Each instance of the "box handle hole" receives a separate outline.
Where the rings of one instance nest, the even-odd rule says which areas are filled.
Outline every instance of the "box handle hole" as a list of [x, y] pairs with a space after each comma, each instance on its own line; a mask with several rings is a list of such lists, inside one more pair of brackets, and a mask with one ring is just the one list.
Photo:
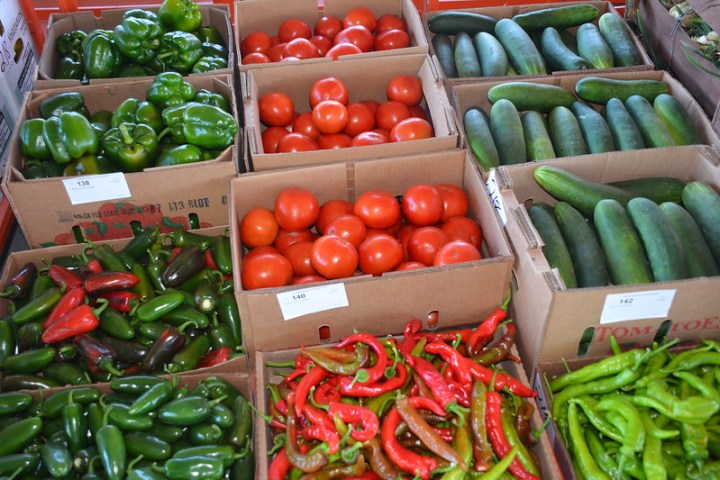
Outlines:
[[584, 331], [579, 344], [577, 354], [578, 356], [582, 356], [586, 355], [591, 345], [594, 334], [594, 327], [588, 327]]

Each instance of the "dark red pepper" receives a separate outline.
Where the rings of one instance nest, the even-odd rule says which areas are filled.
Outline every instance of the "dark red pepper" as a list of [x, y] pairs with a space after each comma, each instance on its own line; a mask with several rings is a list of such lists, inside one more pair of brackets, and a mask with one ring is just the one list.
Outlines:
[[54, 306], [43, 323], [43, 328], [46, 329], [67, 313], [83, 304], [86, 298], [86, 294], [83, 288], [76, 288], [65, 292], [59, 301]]
[[109, 307], [122, 313], [130, 313], [140, 302], [140, 294], [127, 290], [119, 290], [117, 291], [112, 291], [99, 294], [97, 297], [107, 299]]
[[129, 289], [138, 284], [139, 278], [135, 275], [126, 271], [105, 271], [92, 274], [85, 278], [83, 284], [85, 289], [88, 294], [95, 295], [112, 291], [124, 290]]
[[172, 360], [173, 356], [181, 350], [185, 344], [186, 339], [183, 333], [174, 327], [167, 327], [154, 342], [149, 351], [142, 364], [142, 369], [147, 372], [151, 373], [156, 371]]
[[114, 365], [115, 359], [115, 354], [111, 349], [96, 339], [86, 334], [76, 335], [73, 341], [81, 354], [86, 360], [89, 367], [102, 372], [109, 372], [114, 375], [118, 376], [122, 376], [123, 372], [116, 369]]
[[7, 298], [22, 298], [29, 294], [32, 288], [33, 283], [37, 277], [37, 266], [32, 262], [28, 262], [20, 268], [18, 272], [4, 283], [2, 292], [0, 292], [0, 297]]
[[67, 290], [78, 287], [83, 285], [83, 279], [76, 273], [61, 265], [53, 264], [48, 268], [48, 275], [55, 283], [59, 288]]
[[66, 313], [56, 320], [45, 329], [42, 335], [41, 339], [44, 343], [51, 344], [56, 343], [83, 334], [93, 331], [98, 327], [99, 323], [98, 315], [107, 307], [107, 302], [103, 302], [100, 306], [94, 309], [86, 304], [82, 304]]
[[491, 365], [500, 362], [506, 358], [515, 342], [516, 334], [516, 328], [514, 322], [510, 322], [506, 324], [506, 332], [495, 342], [492, 345], [473, 356], [472, 360], [482, 365]]
[[509, 294], [501, 306], [493, 310], [474, 330], [466, 342], [469, 355], [476, 355], [492, 338], [499, 325], [507, 316], [507, 311], [511, 297]]
[[198, 364], [198, 368], [204, 368], [214, 366], [225, 362], [230, 360], [230, 356], [232, 349], [229, 347], [220, 347], [212, 350], [204, 356], [200, 363]]

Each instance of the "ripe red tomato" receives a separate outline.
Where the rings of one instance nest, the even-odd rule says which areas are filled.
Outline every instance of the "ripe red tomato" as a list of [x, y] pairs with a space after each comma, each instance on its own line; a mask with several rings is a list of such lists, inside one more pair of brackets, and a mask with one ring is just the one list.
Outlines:
[[388, 143], [387, 138], [382, 135], [378, 133], [373, 131], [363, 132], [353, 137], [352, 141], [350, 146], [354, 147], [370, 145], [376, 145]]
[[370, 32], [374, 32], [377, 24], [377, 19], [374, 13], [369, 8], [363, 7], [358, 7], [350, 10], [345, 16], [343, 20], [343, 25], [345, 28], [356, 25], [360, 25], [366, 27]]
[[273, 245], [280, 253], [284, 254], [288, 247], [296, 243], [303, 241], [309, 241], [311, 242], [315, 240], [315, 236], [310, 229], [292, 230], [285, 230], [280, 228], [277, 234], [275, 241]]
[[328, 134], [341, 132], [347, 124], [348, 120], [348, 113], [347, 109], [343, 103], [333, 100], [323, 100], [314, 106], [312, 110], [312, 119], [315, 126], [321, 133]]
[[388, 100], [401, 102], [408, 106], [419, 104], [423, 97], [422, 83], [418, 77], [413, 75], [399, 75], [392, 78], [386, 87], [386, 93]]
[[377, 234], [368, 238], [360, 244], [358, 250], [360, 270], [364, 273], [376, 276], [392, 270], [402, 262], [403, 258], [402, 246], [393, 236], [386, 234]]
[[263, 254], [268, 253], [280, 253], [276, 247], [272, 246], [260, 246], [254, 248], [247, 251], [243, 257], [243, 262], [250, 258], [254, 256]]
[[321, 134], [318, 140], [318, 144], [320, 148], [325, 150], [334, 149], [346, 148], [350, 146], [352, 141], [352, 137], [344, 133], [334, 133], [330, 134]]
[[284, 44], [285, 46], [282, 51], [283, 58], [294, 57], [301, 59], [316, 58], [320, 56], [316, 45], [308, 39], [304, 38], [296, 38]]
[[407, 223], [403, 223], [398, 230], [395, 236], [403, 247], [403, 258], [406, 262], [409, 258], [408, 249], [407, 251], [409, 237], [418, 227], [414, 225]]
[[432, 265], [435, 256], [442, 246], [449, 242], [447, 236], [440, 228], [433, 226], [420, 227], [412, 233], [408, 239], [408, 252], [409, 260], [413, 261], [417, 261], [429, 266]]
[[311, 138], [301, 133], [295, 132], [289, 132], [279, 140], [277, 147], [277, 153], [289, 153], [318, 150], [319, 148], [317, 142]]
[[314, 82], [310, 89], [309, 96], [309, 104], [311, 109], [315, 107], [319, 102], [326, 100], [334, 100], [346, 105], [349, 103], [349, 93], [347, 88], [343, 81], [336, 77], [324, 77]]
[[311, 112], [303, 112], [297, 116], [293, 122], [292, 131], [295, 132], [301, 133], [317, 141], [317, 140], [320, 135], [320, 131], [318, 131], [313, 122]]
[[269, 127], [262, 131], [261, 137], [263, 148], [263, 153], [276, 153], [278, 144], [281, 138], [289, 133], [287, 129], [283, 127]]
[[369, 108], [373, 115], [374, 116], [375, 116], [379, 105], [379, 102], [375, 100], [370, 99], [366, 99], [359, 102]]
[[406, 221], [418, 226], [422, 226], [435, 225], [441, 221], [444, 209], [443, 199], [439, 190], [432, 185], [426, 184], [417, 184], [410, 187], [403, 193], [401, 206], [403, 215]]
[[406, 24], [402, 18], [397, 15], [393, 14], [386, 14], [381, 16], [377, 19], [377, 23], [375, 31], [376, 35], [385, 31], [393, 29], [407, 30]]
[[422, 263], [413, 261], [407, 261], [402, 263], [394, 270], [397, 271], [402, 271], [428, 267]]
[[460, 216], [465, 216], [468, 211], [468, 199], [464, 190], [458, 186], [451, 184], [439, 184], [435, 186], [439, 191], [443, 199], [444, 209], [442, 221], [445, 221], [451, 217]]
[[329, 222], [325, 228], [324, 233], [326, 235], [335, 235], [347, 240], [357, 248], [362, 243], [366, 236], [367, 228], [365, 224], [360, 218], [353, 214], [343, 214], [336, 217]]
[[361, 219], [365, 223], [367, 227], [382, 229], [389, 228], [393, 226], [401, 220], [401, 210], [400, 205], [396, 198], [390, 193], [384, 190], [370, 190], [363, 193], [357, 197], [354, 206], [353, 213]]
[[416, 117], [411, 117], [400, 121], [390, 130], [390, 142], [398, 142], [432, 138], [434, 134], [432, 126], [424, 119]]
[[299, 277], [293, 277], [292, 282], [291, 280], [291, 285], [297, 285], [313, 283], [319, 282], [327, 280], [326, 278], [316, 274], [311, 275], [307, 275]]
[[433, 263], [434, 266], [446, 265], [463, 262], [478, 260], [483, 259], [477, 248], [471, 244], [461, 240], [453, 240], [442, 246], [435, 256]]
[[374, 45], [374, 37], [371, 31], [361, 25], [354, 25], [345, 28], [338, 33], [333, 40], [334, 44], [336, 45], [344, 43], [349, 43], [355, 45], [363, 52], [367, 52], [371, 51]]
[[244, 56], [254, 52], [261, 53], [266, 53], [272, 45], [272, 41], [268, 33], [260, 31], [254, 31], [247, 35], [241, 42], [241, 55]]
[[268, 50], [267, 55], [272, 62], [280, 62], [282, 59], [282, 52], [287, 42], [283, 42], [281, 43], [275, 44]]
[[377, 51], [391, 50], [409, 47], [411, 43], [409, 35], [405, 30], [391, 29], [380, 33], [376, 35], [374, 43], [374, 50]]
[[330, 221], [339, 216], [345, 214], [352, 214], [353, 210], [353, 205], [349, 201], [342, 199], [333, 199], [325, 202], [320, 206], [320, 210], [318, 218], [316, 221], [315, 226], [316, 230], [321, 234], [325, 234], [326, 228]]
[[279, 92], [274, 92], [263, 95], [259, 100], [259, 117], [261, 122], [267, 126], [275, 126], [284, 127], [290, 125], [294, 119], [295, 113], [294, 105], [292, 99], [286, 94]]
[[416, 117], [421, 118], [426, 120], [428, 119], [428, 115], [426, 110], [420, 105], [414, 105], [409, 107], [411, 117]]
[[331, 58], [336, 61], [340, 56], [355, 54], [363, 53], [361, 49], [357, 46], [353, 44], [349, 43], [340, 43], [335, 45], [326, 53], [325, 57]]
[[324, 57], [329, 49], [333, 46], [332, 40], [330, 38], [320, 35], [313, 35], [309, 40], [314, 44], [318, 51], [318, 56]]
[[247, 65], [248, 64], [254, 64], [271, 63], [271, 59], [266, 54], [258, 52], [252, 52], [242, 57], [242, 63]]
[[450, 240], [462, 240], [473, 245], [477, 249], [479, 249], [483, 239], [482, 229], [475, 221], [468, 217], [464, 216], [456, 216], [448, 219], [443, 222], [440, 228], [445, 232]]
[[288, 285], [292, 279], [293, 270], [289, 260], [285, 257], [278, 253], [267, 252], [254, 255], [249, 258], [245, 257], [242, 265], [241, 274], [241, 281], [244, 290], [252, 290], [261, 288], [278, 287]]
[[361, 103], [352, 103], [347, 106], [348, 118], [347, 124], [343, 132], [353, 137], [363, 132], [368, 131], [373, 129], [375, 124], [375, 117], [369, 107]]
[[240, 237], [243, 245], [250, 249], [261, 246], [272, 245], [277, 235], [279, 228], [273, 212], [267, 208], [259, 207], [255, 207], [248, 211], [243, 217], [240, 223]]
[[352, 276], [357, 269], [358, 261], [358, 255], [357, 250], [349, 241], [333, 235], [325, 235], [318, 238], [313, 244], [311, 252], [311, 264], [319, 274], [329, 279], [342, 278]]
[[290, 262], [295, 276], [302, 276], [311, 275], [316, 273], [310, 262], [310, 254], [313, 243], [312, 241], [301, 241], [291, 245], [285, 250], [284, 254]]
[[315, 25], [314, 30], [315, 35], [321, 35], [326, 37], [332, 40], [338, 32], [342, 30], [343, 28], [342, 20], [337, 17], [333, 16], [323, 16], [317, 21]]
[[319, 203], [314, 193], [306, 189], [299, 187], [287, 187], [280, 191], [275, 198], [274, 209], [274, 213], [279, 226], [286, 230], [299, 230], [309, 228], [313, 226], [319, 214]]
[[280, 42], [288, 42], [296, 38], [304, 38], [309, 39], [312, 33], [310, 26], [304, 21], [298, 18], [289, 18], [281, 23], [278, 29], [278, 35]]
[[376, 125], [381, 128], [391, 131], [394, 126], [399, 122], [405, 119], [410, 118], [410, 114], [408, 106], [401, 102], [395, 101], [389, 101], [379, 104], [376, 114]]

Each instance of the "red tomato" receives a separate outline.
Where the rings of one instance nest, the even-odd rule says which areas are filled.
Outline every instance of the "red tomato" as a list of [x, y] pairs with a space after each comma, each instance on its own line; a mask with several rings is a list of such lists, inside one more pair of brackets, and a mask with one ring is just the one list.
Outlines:
[[277, 153], [277, 147], [280, 139], [289, 133], [287, 129], [283, 127], [269, 127], [262, 131], [261, 136], [263, 148], [263, 153]]
[[286, 230], [299, 230], [309, 228], [313, 226], [319, 214], [319, 203], [315, 195], [309, 190], [299, 187], [287, 187], [280, 191], [275, 198], [274, 209], [274, 213], [279, 226]]
[[348, 118], [348, 122], [343, 132], [353, 137], [363, 132], [368, 131], [373, 129], [375, 124], [375, 117], [369, 107], [361, 103], [352, 103], [347, 106]]
[[242, 57], [242, 64], [255, 64], [270, 63], [273, 61], [266, 54], [258, 52], [252, 52]]
[[468, 211], [468, 199], [464, 190], [456, 185], [450, 184], [439, 184], [435, 186], [439, 191], [443, 199], [444, 209], [442, 221], [446, 221], [449, 218], [457, 216], [465, 216]]
[[349, 201], [342, 199], [333, 199], [323, 203], [320, 207], [320, 212], [315, 224], [316, 230], [321, 234], [325, 234], [326, 228], [330, 221], [339, 216], [345, 214], [352, 214], [353, 210], [353, 205]]
[[410, 117], [410, 113], [407, 105], [398, 101], [389, 101], [379, 104], [376, 114], [376, 125], [381, 128], [391, 131], [394, 126], [399, 122]]
[[329, 222], [325, 228], [324, 233], [326, 235], [335, 235], [347, 240], [357, 248], [366, 237], [367, 228], [363, 221], [360, 218], [353, 214], [344, 214], [336, 217]]
[[281, 63], [285, 63], [296, 62], [300, 61], [301, 59], [296, 57], [290, 56], [286, 56], [288, 57], [283, 57], [280, 61]]
[[321, 35], [326, 37], [332, 40], [336, 35], [343, 27], [342, 20], [337, 17], [331, 16], [323, 16], [317, 21], [315, 25], [314, 30], [315, 35]]
[[390, 135], [390, 131], [386, 129], [382, 128], [376, 128], [371, 131], [381, 135], [385, 140], [389, 142]]
[[408, 252], [409, 260], [421, 262], [426, 265], [432, 265], [435, 256], [442, 246], [449, 242], [447, 236], [440, 228], [433, 226], [420, 227], [412, 233], [408, 239]]
[[409, 47], [411, 43], [409, 35], [406, 31], [397, 29], [392, 29], [383, 32], [376, 35], [374, 43], [374, 50], [377, 51], [391, 50]]
[[297, 285], [313, 283], [319, 282], [327, 280], [326, 278], [316, 274], [311, 275], [307, 275], [299, 277], [293, 277], [292, 282], [291, 280], [291, 285]]
[[274, 45], [268, 50], [267, 55], [272, 62], [280, 62], [282, 59], [282, 52], [287, 42], [283, 42]]
[[422, 263], [413, 261], [408, 261], [401, 263], [396, 269], [395, 267], [395, 271], [402, 271], [421, 268], [426, 268], [427, 266]]
[[353, 213], [361, 219], [365, 223], [367, 227], [383, 229], [393, 227], [401, 218], [401, 210], [400, 205], [396, 198], [389, 192], [382, 190], [370, 190], [363, 193], [357, 197], [354, 206]]
[[311, 252], [311, 264], [319, 274], [329, 279], [342, 278], [352, 276], [357, 269], [358, 261], [358, 254], [356, 249], [349, 241], [333, 235], [325, 235], [318, 238], [313, 244]]
[[468, 217], [464, 216], [456, 216], [450, 218], [443, 222], [440, 228], [445, 232], [450, 240], [462, 240], [471, 244], [477, 249], [479, 249], [483, 239], [482, 229], [475, 221]]
[[434, 266], [446, 265], [463, 262], [478, 260], [483, 259], [477, 248], [471, 244], [461, 240], [453, 240], [442, 246], [435, 256], [433, 263]]
[[259, 100], [259, 113], [260, 121], [267, 126], [275, 126], [284, 127], [290, 125], [294, 119], [295, 113], [294, 105], [292, 99], [286, 94], [279, 92], [274, 92], [263, 95]]
[[363, 53], [361, 49], [355, 45], [350, 43], [339, 43], [341, 44], [336, 44], [326, 53], [325, 57], [331, 58], [336, 61], [340, 56], [355, 54]]
[[350, 10], [345, 16], [343, 20], [343, 25], [345, 28], [356, 25], [360, 25], [366, 27], [370, 32], [374, 32], [377, 24], [377, 20], [375, 14], [369, 9], [365, 7], [358, 7]]
[[244, 263], [248, 259], [254, 256], [263, 254], [268, 253], [280, 253], [276, 247], [272, 246], [262, 246], [251, 249], [242, 257]]
[[282, 43], [280, 40], [278, 35], [274, 35], [270, 37], [271, 39], [271, 44], [274, 46], [278, 44]]
[[312, 110], [312, 121], [316, 128], [322, 133], [329, 134], [341, 132], [347, 124], [348, 120], [348, 113], [347, 109], [343, 103], [333, 100], [323, 100], [314, 106]]
[[292, 230], [284, 230], [281, 227], [277, 234], [275, 241], [273, 245], [280, 253], [284, 254], [288, 247], [296, 243], [303, 241], [315, 241], [315, 236], [310, 229]]
[[377, 23], [375, 31], [376, 35], [385, 31], [393, 29], [407, 30], [406, 24], [402, 18], [397, 15], [393, 14], [386, 14], [381, 16], [377, 19]]
[[359, 102], [357, 102], [364, 105], [369, 108], [373, 115], [374, 116], [375, 116], [379, 105], [379, 102], [375, 100], [370, 99], [366, 99]]
[[289, 18], [281, 23], [278, 29], [278, 35], [280, 42], [288, 42], [296, 38], [304, 38], [309, 39], [312, 33], [310, 26], [304, 21], [298, 18]]
[[396, 234], [396, 237], [403, 247], [403, 257], [406, 262], [409, 258], [408, 249], [408, 241], [410, 236], [418, 227], [414, 225], [407, 223], [403, 223], [400, 227]]
[[312, 112], [305, 112], [298, 115], [293, 122], [291, 131], [301, 133], [317, 141], [317, 140], [320, 135], [320, 133], [315, 126], [312, 119]]
[[324, 57], [329, 49], [333, 46], [332, 40], [326, 36], [318, 35], [313, 35], [309, 40], [314, 44], [318, 51], [318, 56]]
[[426, 120], [428, 119], [428, 115], [425, 109], [420, 105], [414, 105], [409, 107], [411, 117], [416, 117], [421, 118]]
[[352, 138], [348, 135], [344, 133], [335, 133], [331, 134], [321, 134], [318, 140], [318, 144], [320, 148], [325, 150], [334, 149], [346, 148], [351, 146]]
[[293, 270], [289, 260], [281, 254], [277, 253], [268, 252], [254, 255], [249, 258], [245, 257], [242, 265], [241, 278], [243, 289], [248, 290], [252, 290], [261, 288], [278, 287], [288, 285], [292, 279]]
[[240, 223], [240, 237], [243, 245], [250, 249], [261, 246], [272, 245], [277, 235], [279, 228], [273, 212], [267, 208], [259, 207], [255, 207], [248, 211], [243, 217]]
[[300, 59], [317, 58], [319, 54], [318, 50], [314, 43], [305, 38], [296, 38], [284, 44], [285, 46], [282, 51], [283, 58], [291, 57], [295, 57]]
[[419, 78], [413, 75], [398, 75], [391, 79], [386, 88], [386, 93], [388, 100], [401, 102], [408, 106], [419, 104], [423, 97], [422, 84]]
[[363, 52], [367, 52], [371, 51], [374, 45], [374, 37], [371, 31], [361, 25], [353, 25], [345, 28], [338, 33], [333, 40], [334, 45], [345, 43], [349, 43], [355, 45]]
[[425, 226], [437, 224], [441, 221], [444, 209], [443, 199], [441, 194], [438, 189], [431, 185], [425, 184], [417, 184], [408, 188], [403, 194], [401, 203], [403, 216], [408, 222], [418, 226]]
[[368, 132], [363, 132], [353, 137], [352, 141], [350, 146], [354, 147], [372, 145], [376, 145], [388, 143], [387, 138], [376, 132], [370, 131]]
[[241, 55], [244, 56], [254, 52], [261, 53], [266, 53], [272, 45], [272, 41], [268, 33], [260, 31], [255, 31], [247, 35], [241, 42]]
[[375, 234], [361, 243], [358, 249], [359, 263], [360, 270], [364, 273], [376, 276], [392, 270], [402, 262], [403, 258], [402, 246], [393, 236], [386, 234]]
[[349, 93], [347, 88], [342, 80], [336, 77], [325, 77], [314, 82], [310, 89], [309, 96], [309, 104], [311, 109], [315, 107], [319, 102], [326, 100], [334, 100], [346, 105], [349, 103]]
[[292, 266], [293, 270], [295, 276], [300, 276], [311, 275], [316, 273], [310, 262], [310, 254], [313, 243], [312, 241], [301, 241], [291, 245], [284, 251], [284, 255], [288, 258]]
[[301, 133], [295, 132], [290, 132], [279, 140], [277, 147], [277, 153], [288, 153], [308, 151], [318, 150], [319, 147], [316, 141], [309, 137]]
[[390, 142], [398, 142], [423, 139], [432, 138], [434, 134], [432, 127], [426, 120], [416, 117], [411, 117], [400, 121], [390, 130]]

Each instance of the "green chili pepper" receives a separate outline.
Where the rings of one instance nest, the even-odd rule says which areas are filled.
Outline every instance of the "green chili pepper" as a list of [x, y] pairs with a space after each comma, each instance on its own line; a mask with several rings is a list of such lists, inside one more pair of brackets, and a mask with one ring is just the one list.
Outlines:
[[224, 432], [218, 425], [210, 423], [201, 423], [189, 427], [188, 437], [191, 442], [197, 445], [213, 445], [217, 444], [222, 440]]
[[170, 382], [164, 380], [152, 386], [138, 397], [129, 407], [128, 412], [131, 415], [141, 415], [149, 413], [172, 399], [175, 389], [174, 385]]
[[225, 235], [217, 235], [211, 246], [211, 250], [213, 258], [219, 270], [224, 274], [233, 274], [232, 257], [232, 249], [230, 241], [230, 238]]
[[31, 395], [27, 393], [2, 393], [0, 396], [0, 416], [14, 415], [28, 410], [33, 404], [33, 399]]
[[218, 445], [188, 446], [177, 451], [173, 454], [173, 458], [182, 459], [197, 457], [211, 457], [220, 460], [225, 468], [230, 467], [235, 459], [235, 449], [231, 446], [223, 444]]
[[217, 310], [219, 319], [221, 323], [229, 328], [233, 336], [234, 341], [238, 345], [242, 345], [242, 337], [241, 322], [238, 305], [233, 292], [226, 292], [219, 295]]
[[148, 431], [154, 426], [153, 418], [146, 414], [142, 415], [130, 415], [129, 410], [129, 406], [121, 403], [113, 403], [106, 408], [107, 413], [108, 422], [116, 426], [123, 431]]
[[169, 30], [178, 30], [186, 32], [194, 32], [202, 25], [202, 15], [198, 5], [192, 0], [164, 0], [161, 5], [158, 11], [158, 15], [165, 28]]
[[[201, 56], [194, 64], [191, 69], [191, 73], [204, 73], [215, 70], [221, 69], [228, 68], [228, 64], [227, 59], [220, 56], [209, 56]], [[200, 51], [204, 53], [204, 49]]]
[[52, 159], [52, 155], [45, 142], [43, 134], [45, 119], [41, 118], [26, 119], [21, 125], [18, 135], [22, 155], [27, 158], [45, 161]]
[[105, 415], [104, 424], [97, 432], [95, 436], [95, 440], [106, 477], [110, 480], [121, 480], [125, 474], [126, 466], [126, 447], [123, 435], [117, 426], [107, 423], [107, 416], [111, 410], [107, 410]]
[[159, 74], [154, 78], [153, 82], [148, 88], [146, 94], [147, 100], [151, 102], [162, 110], [168, 107], [180, 105], [191, 100], [195, 95], [196, 91], [193, 85], [183, 79], [182, 74], [175, 72], [164, 72]]
[[90, 243], [90, 248], [91, 246], [93, 255], [100, 263], [105, 271], [116, 271], [120, 272], [128, 270], [127, 269], [123, 260], [113, 248], [110, 244], [96, 244]]
[[131, 376], [116, 378], [110, 382], [110, 387], [114, 392], [131, 394], [136, 395], [141, 395], [157, 384], [165, 382], [167, 381], [154, 375], [147, 375], [140, 374]]
[[45, 400], [43, 404], [43, 409], [46, 418], [55, 418], [60, 417], [63, 407], [69, 402], [71, 393], [74, 402], [85, 405], [96, 402], [100, 399], [100, 392], [95, 387], [79, 387], [71, 389], [63, 390], [54, 393]]
[[5, 375], [2, 380], [2, 390], [6, 392], [13, 392], [21, 390], [32, 390], [54, 388], [62, 386], [59, 382], [49, 378], [37, 375], [17, 374], [15, 375]]
[[37, 466], [39, 462], [39, 455], [36, 453], [17, 453], [17, 454], [0, 455], [0, 475], [8, 475], [8, 478], [15, 478], [15, 476], [33, 471]]
[[252, 431], [252, 409], [247, 399], [241, 394], [236, 397], [232, 408], [235, 419], [234, 423], [231, 428], [227, 431], [226, 438], [227, 443], [241, 449], [247, 444]]
[[603, 480], [610, 480], [611, 477], [601, 470], [592, 456], [585, 440], [579, 418], [578, 407], [574, 402], [567, 405], [567, 419], [569, 438], [569, 444], [580, 472], [585, 479], [592, 480], [598, 479]]
[[84, 70], [86, 75], [89, 79], [113, 77], [125, 62], [122, 53], [115, 43], [112, 30], [96, 29], [89, 33], [82, 43], [83, 53], [82, 57]]
[[172, 458], [166, 461], [164, 465], [164, 472], [168, 479], [173, 480], [178, 480], [195, 478], [214, 479], [219, 479], [224, 476], [225, 468], [221, 460], [211, 457], [203, 457], [198, 456], [186, 458]]
[[168, 371], [172, 373], [178, 373], [184, 371], [192, 370], [196, 368], [205, 354], [209, 351], [211, 346], [209, 337], [205, 335], [200, 335], [186, 344], [182, 350], [175, 355], [170, 363], [167, 367]]
[[43, 375], [56, 381], [63, 385], [74, 385], [89, 384], [90, 382], [85, 372], [76, 365], [71, 363], [66, 363], [60, 364], [56, 363], [52, 363], [43, 369]]
[[172, 448], [170, 444], [163, 440], [153, 435], [144, 432], [135, 431], [124, 434], [128, 453], [135, 456], [140, 455], [150, 460], [161, 461], [168, 459], [172, 454]]
[[131, 340], [135, 337], [136, 332], [128, 318], [117, 310], [111, 308], [107, 308], [99, 315], [99, 324], [98, 328], [109, 335], [118, 339], [125, 340]]
[[149, 10], [139, 9], [130, 9], [124, 13], [121, 23], [114, 28], [113, 37], [118, 49], [130, 60], [139, 64], [148, 64], [156, 57], [160, 41], [160, 37], [164, 34], [164, 30], [157, 15]]
[[55, 440], [53, 441], [48, 441], [41, 446], [39, 452], [43, 465], [51, 476], [57, 478], [67, 478], [72, 470], [73, 464], [73, 458], [70, 452], [61, 441]]
[[144, 257], [148, 254], [148, 251], [158, 239], [160, 224], [155, 224], [144, 228], [137, 234], [133, 238], [120, 252], [121, 253], [128, 256], [134, 260], [137, 261]]
[[40, 417], [29, 417], [18, 421], [4, 428], [0, 433], [0, 457], [11, 454], [18, 453], [34, 440], [42, 431], [43, 421]]
[[201, 270], [205, 261], [203, 250], [193, 244], [188, 246], [183, 247], [179, 254], [167, 265], [162, 277], [163, 283], [166, 287], [176, 287], [178, 286], [193, 275]]
[[179, 327], [185, 324], [190, 323], [194, 324], [197, 328], [203, 329], [208, 327], [210, 322], [208, 316], [193, 306], [183, 304], [162, 317], [162, 321], [168, 325]]
[[61, 415], [64, 423], [64, 429], [70, 450], [73, 454], [85, 447], [85, 442], [87, 435], [88, 426], [84, 415], [84, 411], [81, 405], [73, 401], [72, 391], [69, 396], [68, 403], [63, 407]]
[[13, 313], [10, 319], [16, 324], [25, 324], [39, 319], [48, 314], [52, 308], [60, 299], [64, 294], [58, 287], [51, 287], [35, 298], [31, 298], [31, 300]]
[[181, 439], [185, 433], [183, 428], [176, 426], [164, 424], [165, 423], [156, 422], [152, 430], [152, 434], [158, 438], [168, 443], [173, 445]]
[[29, 350], [7, 358], [2, 366], [5, 373], [12, 374], [33, 374], [39, 372], [50, 364], [54, 359], [56, 351], [51, 347], [45, 347]]
[[163, 422], [171, 425], [182, 426], [191, 426], [202, 422], [210, 418], [212, 405], [221, 402], [224, 398], [208, 401], [206, 398], [198, 396], [187, 396], [182, 398], [173, 400], [163, 405], [158, 412], [158, 419]]
[[138, 172], [151, 166], [157, 154], [159, 145], [157, 134], [151, 126], [144, 124], [121, 123], [118, 127], [110, 129], [103, 135], [102, 144], [104, 151], [120, 170], [127, 173]]
[[231, 468], [229, 478], [231, 480], [251, 480], [255, 478], [255, 456], [252, 451], [248, 450], [248, 453], [236, 459]]
[[171, 292], [160, 295], [148, 300], [140, 305], [135, 311], [133, 315], [139, 322], [152, 322], [159, 319], [184, 303], [185, 299], [184, 295], [178, 292]]
[[12, 327], [8, 321], [3, 319], [4, 320], [0, 320], [0, 365], [10, 356], [15, 354], [16, 345], [15, 336]]
[[153, 322], [146, 322], [141, 324], [139, 328], [139, 334], [149, 339], [153, 342], [159, 338], [168, 326], [158, 320]]
[[214, 312], [216, 308], [218, 299], [218, 288], [209, 279], [205, 279], [199, 282], [193, 293], [194, 301], [195, 306], [202, 312], [208, 314]]

